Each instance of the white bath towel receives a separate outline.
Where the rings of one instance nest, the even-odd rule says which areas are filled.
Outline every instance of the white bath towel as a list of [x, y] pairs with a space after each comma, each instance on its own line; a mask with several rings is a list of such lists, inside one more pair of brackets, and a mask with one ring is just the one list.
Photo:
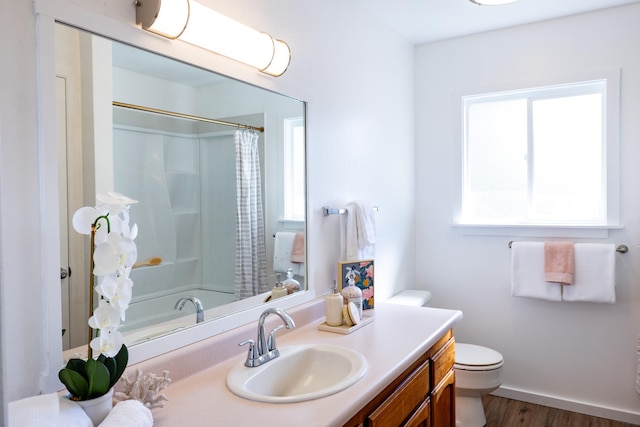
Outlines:
[[[296, 232], [277, 232], [275, 238], [273, 260], [273, 271], [279, 273], [286, 273], [289, 268], [291, 268], [294, 275], [303, 277], [305, 272], [305, 267], [304, 263], [293, 263], [291, 259], [294, 239]], [[284, 280], [283, 276], [280, 280]]]
[[50, 393], [48, 394], [35, 396], [8, 403], [8, 427], [93, 427], [92, 423], [81, 407], [74, 402], [56, 393]]
[[534, 298], [555, 301], [562, 301], [561, 285], [557, 283], [546, 282], [544, 276], [544, 242], [513, 242], [511, 248], [511, 292], [512, 296]]
[[347, 212], [340, 217], [341, 236], [340, 240], [341, 248], [341, 259], [344, 261], [352, 260], [373, 259], [375, 254], [376, 232], [374, 211], [372, 206], [369, 202], [363, 201], [354, 201], [347, 204], [346, 208]]
[[153, 417], [149, 408], [145, 407], [142, 403], [136, 400], [126, 400], [116, 404], [104, 420], [100, 423], [98, 427], [151, 427], [153, 424]]
[[570, 301], [574, 302], [579, 301], [601, 303], [615, 303], [615, 244], [580, 243], [575, 245], [575, 270], [574, 283], [569, 286], [564, 286], [562, 299], [565, 301]]

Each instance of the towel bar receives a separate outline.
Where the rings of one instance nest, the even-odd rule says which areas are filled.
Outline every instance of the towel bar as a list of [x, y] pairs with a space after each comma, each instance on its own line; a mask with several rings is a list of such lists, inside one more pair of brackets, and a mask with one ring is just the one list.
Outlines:
[[[327, 216], [337, 214], [343, 214], [347, 212], [348, 211], [344, 208], [331, 208], [327, 206], [323, 206], [322, 209], [323, 216]], [[374, 205], [373, 209], [374, 211], [378, 211], [378, 207]]]
[[[616, 247], [616, 251], [622, 254], [623, 254], [627, 253], [629, 249], [627, 245], [621, 244]], [[513, 241], [509, 241], [508, 246], [510, 249], [512, 246]]]

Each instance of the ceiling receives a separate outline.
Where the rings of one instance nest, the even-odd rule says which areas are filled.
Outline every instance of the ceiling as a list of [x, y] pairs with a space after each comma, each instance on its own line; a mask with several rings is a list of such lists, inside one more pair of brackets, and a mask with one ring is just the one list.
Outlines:
[[467, 0], [356, 0], [361, 6], [370, 11], [388, 25], [414, 44], [419, 44], [502, 28], [555, 18], [638, 2], [640, 0], [521, 0], [504, 6], [480, 6]]

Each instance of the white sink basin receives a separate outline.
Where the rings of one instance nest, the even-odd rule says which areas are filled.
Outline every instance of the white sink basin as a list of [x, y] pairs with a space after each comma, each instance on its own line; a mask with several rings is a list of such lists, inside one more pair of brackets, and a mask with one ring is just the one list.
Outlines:
[[295, 346], [284, 346], [280, 348], [280, 356], [259, 367], [250, 368], [244, 366], [244, 361], [231, 369], [227, 377], [227, 387], [236, 395], [255, 401], [278, 403], [297, 402], [315, 399], [333, 394], [348, 388], [365, 375], [368, 365], [363, 355], [355, 350], [339, 346], [308, 344]]

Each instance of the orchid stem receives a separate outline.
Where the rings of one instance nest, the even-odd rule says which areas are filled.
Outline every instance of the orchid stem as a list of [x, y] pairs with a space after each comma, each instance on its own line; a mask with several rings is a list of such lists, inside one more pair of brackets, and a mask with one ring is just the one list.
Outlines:
[[[91, 226], [90, 251], [90, 261], [89, 265], [90, 271], [89, 283], [90, 287], [89, 292], [89, 318], [93, 317], [94, 301], [94, 260], [93, 262], [95, 246], [95, 234], [100, 226], [99, 222], [102, 218], [106, 221], [107, 227], [107, 234], [110, 233], [110, 222], [108, 218], [108, 213], [98, 217]], [[87, 360], [93, 358], [92, 348], [90, 344], [93, 338], [93, 332], [91, 326], [88, 326]]]

